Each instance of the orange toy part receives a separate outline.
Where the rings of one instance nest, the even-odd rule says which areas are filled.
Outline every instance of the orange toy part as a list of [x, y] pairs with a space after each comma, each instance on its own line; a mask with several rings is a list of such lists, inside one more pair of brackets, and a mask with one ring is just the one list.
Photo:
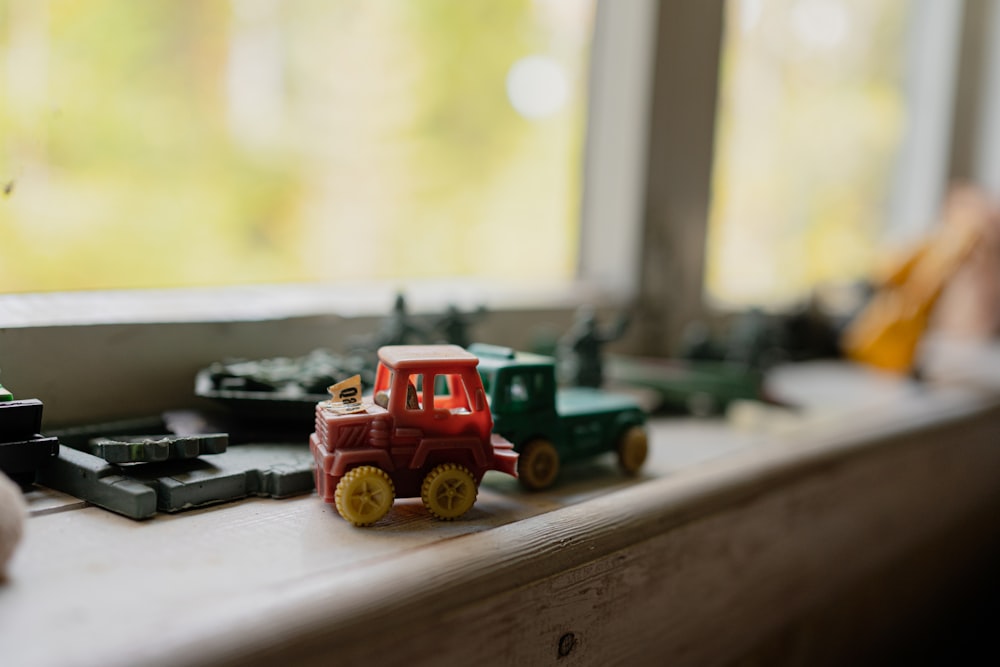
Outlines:
[[944, 223], [934, 235], [926, 240], [890, 275], [868, 305], [851, 324], [845, 333], [843, 341], [844, 352], [851, 359], [887, 370], [904, 373], [912, 369], [918, 344], [927, 328], [931, 313], [944, 288], [982, 237], [988, 216], [982, 199], [967, 191], [960, 191], [949, 203]]

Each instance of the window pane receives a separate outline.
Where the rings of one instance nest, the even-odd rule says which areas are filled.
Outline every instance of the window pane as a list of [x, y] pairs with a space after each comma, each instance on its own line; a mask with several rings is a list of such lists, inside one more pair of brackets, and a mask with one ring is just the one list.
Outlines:
[[903, 72], [908, 12], [913, 5], [902, 0], [731, 0], [727, 7], [706, 283], [710, 297], [727, 304], [780, 304], [801, 297], [817, 283], [860, 278], [871, 269], [878, 239], [887, 221], [889, 195], [906, 120]]
[[546, 0], [496, 2], [360, 0], [0, 0], [0, 185], [0, 289], [12, 291], [450, 276], [502, 277], [535, 280], [569, 279], [575, 270], [587, 69], [594, 10], [592, 1]]

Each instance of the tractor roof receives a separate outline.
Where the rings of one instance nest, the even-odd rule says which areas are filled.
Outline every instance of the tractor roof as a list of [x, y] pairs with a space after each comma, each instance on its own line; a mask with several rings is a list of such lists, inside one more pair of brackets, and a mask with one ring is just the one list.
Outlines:
[[476, 356], [456, 345], [400, 345], [398, 346], [384, 346], [379, 349], [378, 354], [380, 360], [387, 366], [394, 369], [408, 370], [446, 365], [474, 368], [479, 361]]

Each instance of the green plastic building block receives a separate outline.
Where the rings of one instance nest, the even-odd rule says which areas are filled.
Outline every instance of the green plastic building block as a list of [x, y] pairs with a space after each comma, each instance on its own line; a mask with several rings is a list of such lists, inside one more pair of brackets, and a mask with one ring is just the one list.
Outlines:
[[93, 439], [101, 437], [113, 439], [130, 434], [145, 434], [149, 437], [172, 435], [173, 431], [168, 429], [161, 415], [95, 423], [52, 429], [48, 429], [48, 434], [57, 437], [62, 445], [71, 447], [84, 451], [89, 451], [89, 442]]
[[95, 438], [88, 442], [87, 451], [111, 463], [158, 462], [167, 460], [190, 459], [206, 454], [219, 454], [225, 452], [228, 446], [228, 435], [223, 433], [192, 436], [150, 435], [130, 435]]
[[56, 456], [59, 448], [58, 440], [54, 437], [47, 437], [40, 434], [43, 408], [42, 402], [36, 399], [0, 401], [0, 472], [5, 473], [16, 481], [24, 488], [28, 488], [34, 482], [37, 470], [46, 465]]
[[251, 495], [281, 498], [309, 492], [314, 486], [311, 454], [297, 444], [247, 444], [207, 457], [150, 463], [114, 464], [88, 453], [63, 447], [57, 459], [39, 474], [39, 482], [54, 489], [71, 494], [99, 506], [134, 519], [144, 519], [154, 516], [157, 511], [174, 512], [196, 507], [241, 499]]
[[157, 512], [157, 497], [154, 489], [138, 481], [126, 477], [122, 469], [95, 456], [67, 447], [61, 447], [58, 456], [38, 476], [38, 481], [45, 486], [73, 495], [104, 508], [135, 519], [149, 518]]

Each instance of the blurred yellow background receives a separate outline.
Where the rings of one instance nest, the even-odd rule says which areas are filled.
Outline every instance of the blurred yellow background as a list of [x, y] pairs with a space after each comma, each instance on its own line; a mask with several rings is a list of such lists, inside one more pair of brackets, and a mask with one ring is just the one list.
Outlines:
[[594, 13], [593, 2], [570, 0], [481, 2], [360, 0], [0, 0], [0, 183], [0, 292], [447, 276], [515, 277], [524, 280], [570, 279], [575, 269], [584, 135], [587, 64]]
[[903, 76], [907, 20], [914, 3], [903, 0], [733, 0], [727, 3], [708, 252], [707, 291], [718, 304], [782, 305], [800, 298], [812, 287], [825, 281], [843, 281], [865, 277], [873, 267], [886, 221], [891, 182], [907, 118]]

